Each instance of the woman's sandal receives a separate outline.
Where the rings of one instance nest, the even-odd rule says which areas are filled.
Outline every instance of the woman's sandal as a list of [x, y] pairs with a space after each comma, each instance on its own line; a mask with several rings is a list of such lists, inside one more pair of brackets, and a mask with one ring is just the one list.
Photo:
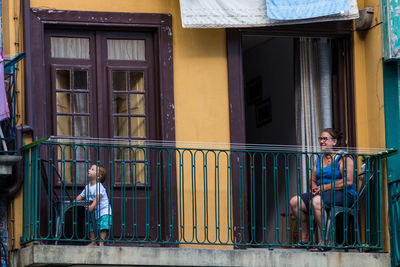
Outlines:
[[300, 249], [308, 249], [311, 245], [310, 246], [309, 241], [307, 242], [300, 241], [300, 242], [293, 244], [293, 248]]
[[331, 250], [331, 248], [327, 247], [314, 247], [310, 249], [309, 250], [309, 251], [314, 252], [325, 252]]

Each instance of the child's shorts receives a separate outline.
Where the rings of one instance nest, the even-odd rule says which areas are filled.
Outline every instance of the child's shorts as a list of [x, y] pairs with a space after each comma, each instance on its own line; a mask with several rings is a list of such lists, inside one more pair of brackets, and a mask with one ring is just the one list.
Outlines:
[[[97, 230], [109, 230], [112, 223], [112, 217], [108, 214], [101, 216], [100, 218], [96, 220], [97, 225], [96, 226]], [[91, 224], [90, 222], [89, 227], [90, 232], [94, 232], [94, 231], [92, 223]]]

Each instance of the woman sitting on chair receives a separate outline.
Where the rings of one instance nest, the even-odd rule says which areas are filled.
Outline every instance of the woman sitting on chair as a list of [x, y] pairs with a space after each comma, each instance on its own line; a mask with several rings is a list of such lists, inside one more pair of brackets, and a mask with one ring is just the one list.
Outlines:
[[[342, 143], [343, 134], [331, 128], [325, 128], [322, 132], [319, 138], [321, 149], [323, 153], [319, 155], [313, 166], [312, 173], [312, 192], [308, 192], [301, 195], [292, 197], [290, 201], [291, 210], [298, 220], [296, 221], [301, 221], [303, 227], [301, 239], [301, 244], [308, 244], [310, 240], [309, 223], [310, 206], [311, 206], [314, 218], [319, 228], [322, 229], [322, 225], [326, 224], [327, 216], [327, 211], [334, 206], [345, 206], [350, 207], [353, 203], [356, 192], [355, 187], [355, 183], [353, 183], [354, 165], [353, 159], [349, 156], [345, 156], [345, 151], [339, 149]], [[311, 251], [324, 251], [329, 248], [317, 247]], [[323, 236], [319, 245], [327, 245]]]

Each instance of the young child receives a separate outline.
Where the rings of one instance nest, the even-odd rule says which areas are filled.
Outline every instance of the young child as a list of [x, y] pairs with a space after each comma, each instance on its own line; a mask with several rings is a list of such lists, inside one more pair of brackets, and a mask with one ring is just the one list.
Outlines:
[[[95, 212], [95, 223], [97, 230], [100, 230], [100, 235], [101, 241], [99, 242], [99, 246], [104, 246], [104, 241], [110, 228], [112, 211], [110, 206], [109, 201], [106, 190], [102, 184], [106, 178], [106, 172], [105, 168], [97, 165], [92, 165], [88, 172], [89, 184], [85, 186], [84, 190], [77, 196], [76, 200], [81, 200], [85, 199], [92, 203], [88, 207], [89, 212]], [[88, 246], [95, 246], [98, 244], [94, 241], [95, 237], [95, 234], [92, 223], [90, 223], [90, 237], [92, 241]]]

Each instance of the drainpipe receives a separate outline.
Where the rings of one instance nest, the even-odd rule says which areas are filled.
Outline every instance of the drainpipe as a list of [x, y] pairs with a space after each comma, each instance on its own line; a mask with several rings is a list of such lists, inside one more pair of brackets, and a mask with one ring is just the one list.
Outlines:
[[[33, 109], [32, 96], [33, 80], [31, 72], [32, 68], [31, 38], [30, 15], [30, 0], [22, 0], [23, 20], [23, 40], [25, 56], [24, 69], [25, 86], [24, 90], [25, 94], [25, 122], [22, 122], [23, 125], [17, 127], [16, 145], [18, 149], [22, 147], [22, 138], [25, 133], [32, 133], [33, 137], [33, 124], [34, 120], [32, 107]], [[21, 181], [19, 181], [19, 185], [23, 184], [22, 183], [22, 175], [16, 175], [21, 177]], [[20, 186], [16, 190], [18, 191]]]
[[[33, 80], [31, 72], [32, 68], [31, 38], [30, 13], [30, 0], [21, 0], [23, 16], [23, 40], [25, 56], [24, 61], [24, 70], [25, 86], [24, 90], [25, 96], [25, 122], [22, 122], [22, 125], [18, 126], [17, 127], [16, 146], [19, 150], [22, 146], [22, 139], [24, 134], [29, 133], [33, 134], [33, 124], [34, 120], [33, 113], [32, 93], [33, 87]], [[9, 194], [15, 194], [19, 189], [22, 184], [22, 173], [18, 167], [17, 179], [17, 183]]]
[[34, 118], [33, 117], [32, 106], [33, 108], [32, 101], [32, 92], [33, 88], [32, 84], [33, 84], [31, 71], [32, 69], [31, 36], [30, 17], [30, 0], [23, 0], [22, 2], [23, 8], [22, 6], [23, 12], [23, 35], [24, 51], [26, 56], [24, 60], [25, 60], [24, 68], [25, 84], [25, 114], [26, 118], [25, 125], [32, 130], [33, 122]]

